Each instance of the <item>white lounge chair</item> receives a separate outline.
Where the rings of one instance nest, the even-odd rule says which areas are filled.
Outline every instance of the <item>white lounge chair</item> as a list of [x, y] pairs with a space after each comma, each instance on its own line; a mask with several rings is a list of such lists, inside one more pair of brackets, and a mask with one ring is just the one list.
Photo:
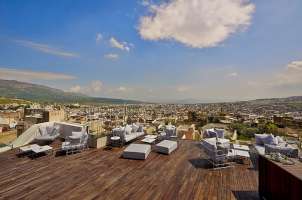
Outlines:
[[53, 126], [55, 127], [47, 126], [42, 126], [39, 128], [40, 136], [35, 137], [35, 140], [39, 143], [52, 142], [57, 138], [60, 136], [59, 130], [59, 126]]
[[176, 127], [172, 125], [167, 125], [164, 130], [164, 132], [165, 132], [167, 137], [169, 138], [170, 137], [177, 137], [176, 131]]
[[72, 136], [69, 137], [68, 141], [63, 142], [62, 145], [61, 150], [65, 151], [66, 153], [67, 154], [71, 152], [72, 153], [80, 151], [86, 148], [87, 148], [88, 134], [85, 132], [74, 132], [73, 131]]
[[201, 143], [202, 148], [207, 156], [207, 160], [213, 165], [213, 168], [219, 168], [227, 166], [230, 164], [229, 159], [233, 157], [233, 153], [228, 151], [230, 150], [229, 149], [222, 145], [217, 146], [216, 141], [209, 139], [203, 139]]
[[42, 153], [46, 153], [53, 150], [53, 148], [52, 147], [47, 145], [42, 146], [35, 144], [31, 144], [33, 145], [24, 146], [19, 148], [20, 154], [27, 154], [31, 156], [34, 156]]

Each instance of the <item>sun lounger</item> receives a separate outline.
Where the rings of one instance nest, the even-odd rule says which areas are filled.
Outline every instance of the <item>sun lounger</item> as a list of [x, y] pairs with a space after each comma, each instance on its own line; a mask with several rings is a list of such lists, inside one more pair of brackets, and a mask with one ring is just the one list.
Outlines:
[[35, 144], [31, 144], [33, 145], [24, 146], [19, 148], [20, 154], [19, 152], [19, 156], [21, 154], [27, 154], [31, 156], [35, 156], [39, 154], [46, 153], [53, 150], [53, 148], [52, 147], [47, 145], [42, 146]]
[[36, 144], [34, 144], [25, 146], [19, 148], [20, 153], [26, 153], [31, 152], [33, 148], [39, 148], [40, 146]]

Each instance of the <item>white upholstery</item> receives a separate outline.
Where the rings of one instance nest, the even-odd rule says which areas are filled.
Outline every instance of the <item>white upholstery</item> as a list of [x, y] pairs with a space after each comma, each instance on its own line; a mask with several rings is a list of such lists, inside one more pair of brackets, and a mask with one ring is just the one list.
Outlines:
[[176, 136], [176, 127], [172, 125], [167, 125], [165, 128], [164, 132], [166, 132], [167, 136]]
[[204, 137], [207, 138], [214, 138], [218, 137], [216, 138], [222, 138], [223, 140], [224, 136], [224, 129], [212, 128], [213, 129], [208, 129], [204, 131]]
[[256, 143], [255, 148], [258, 153], [258, 154], [263, 155], [265, 155], [265, 147], [261, 145], [257, 145]]
[[135, 139], [136, 138], [137, 138], [136, 134], [128, 134], [130, 135], [126, 134], [125, 137], [125, 142], [128, 142]]
[[[113, 129], [112, 132], [113, 135], [121, 137], [122, 141], [125, 142], [129, 142], [143, 135], [144, 135], [143, 128], [140, 124], [139, 126], [134, 124], [132, 125], [126, 125], [126, 127], [122, 127]], [[138, 131], [134, 132], [132, 132], [136, 129]], [[135, 126], [135, 128], [133, 129], [131, 128]]]
[[207, 139], [202, 140], [201, 145], [204, 151], [208, 157], [208, 160], [214, 165], [212, 166], [217, 166], [221, 165], [227, 161], [228, 157], [232, 155], [229, 154], [228, 148], [229, 144], [228, 140], [224, 139], [218, 139], [221, 141], [218, 147], [216, 144], [216, 138], [209, 138]]
[[40, 141], [53, 141], [60, 136], [59, 129], [59, 127], [57, 126], [52, 125], [54, 124], [44, 124], [39, 127], [39, 129], [40, 135], [35, 137], [35, 140]]
[[121, 155], [125, 158], [134, 159], [142, 159], [142, 160], [146, 159], [151, 151], [151, 145], [143, 144], [131, 144], [123, 151], [123, 155]]
[[144, 132], [136, 132], [136, 136], [139, 137], [144, 135]]
[[131, 129], [132, 127], [132, 132], [137, 132], [137, 131], [139, 128], [139, 126], [135, 124], [132, 124]]
[[77, 136], [81, 133], [80, 138], [81, 139], [72, 139], [68, 141], [62, 143], [61, 149], [67, 152], [68, 154], [68, 151], [72, 151], [72, 152], [76, 150], [80, 150], [84, 149], [87, 145], [88, 138], [88, 134], [86, 132], [73, 132], [74, 136]]
[[177, 149], [177, 143], [176, 141], [164, 140], [156, 145], [155, 146], [156, 151], [160, 153], [166, 154], [170, 154], [172, 152], [176, 149]]
[[128, 135], [132, 133], [132, 127], [130, 125], [126, 125], [125, 130], [126, 135]]

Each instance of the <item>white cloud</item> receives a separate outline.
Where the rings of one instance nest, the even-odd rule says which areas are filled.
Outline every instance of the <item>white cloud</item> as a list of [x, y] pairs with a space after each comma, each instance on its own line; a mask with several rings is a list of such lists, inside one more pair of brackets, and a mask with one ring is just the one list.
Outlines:
[[126, 42], [121, 42], [116, 39], [113, 37], [111, 37], [109, 41], [111, 46], [112, 47], [127, 51], [129, 52], [130, 50], [130, 45]]
[[293, 61], [286, 66], [284, 71], [280, 73], [277, 74], [275, 78], [272, 82], [271, 84], [274, 86], [292, 86], [296, 87], [298, 85], [302, 85], [302, 61]]
[[249, 26], [251, 22], [252, 14], [255, 10], [255, 6], [247, 0], [171, 0], [158, 5], [153, 4], [149, 5], [151, 14], [140, 19], [139, 32], [143, 39], [154, 40], [172, 39], [191, 47], [197, 48], [214, 47], [226, 39], [232, 34], [240, 30], [243, 30]]
[[25, 40], [14, 40], [15, 43], [19, 45], [34, 49], [41, 52], [45, 53], [62, 57], [79, 57], [76, 53], [70, 52], [65, 51], [60, 49], [55, 48], [48, 45]]
[[150, 1], [148, 0], [142, 0], [141, 3], [142, 6], [149, 6], [150, 5]]
[[5, 79], [24, 80], [28, 80], [26, 81], [33, 80], [71, 80], [77, 78], [74, 76], [65, 74], [49, 72], [42, 72], [27, 70], [23, 70], [7, 68], [0, 68], [0, 78]]
[[99, 80], [92, 80], [88, 85], [84, 86], [77, 85], [73, 86], [68, 90], [72, 92], [73, 92], [86, 94], [96, 96], [98, 96], [103, 89], [103, 83]]
[[109, 53], [111, 54], [105, 54], [104, 57], [108, 59], [115, 60], [116, 60], [120, 57], [119, 56], [118, 54], [113, 54]]
[[97, 33], [96, 38], [96, 43], [100, 42], [103, 38], [103, 35], [101, 33]]
[[233, 72], [229, 73], [225, 76], [227, 77], [234, 78], [239, 76], [240, 75], [236, 72]]
[[70, 92], [79, 93], [80, 93], [82, 88], [81, 87], [80, 85], [74, 85], [76, 86], [72, 86], [70, 89]]
[[96, 93], [100, 92], [103, 86], [103, 83], [101, 81], [97, 80], [93, 81], [92, 81], [90, 85], [90, 88], [92, 92], [96, 92]]

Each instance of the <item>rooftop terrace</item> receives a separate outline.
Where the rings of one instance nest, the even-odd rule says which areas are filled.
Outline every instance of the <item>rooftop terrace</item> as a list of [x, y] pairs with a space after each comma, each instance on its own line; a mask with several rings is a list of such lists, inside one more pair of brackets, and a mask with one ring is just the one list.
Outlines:
[[247, 165], [237, 165], [234, 167], [217, 170], [211, 170], [205, 160], [201, 150], [196, 142], [185, 140], [181, 140], [179, 144], [179, 148], [169, 156], [151, 152], [146, 161], [130, 160], [121, 158], [122, 149], [104, 150], [90, 149], [73, 155], [65, 156], [59, 156], [49, 155], [33, 160], [27, 157], [19, 158], [15, 156], [16, 152], [11, 151], [0, 154], [0, 199], [112, 199], [222, 199], [242, 199], [246, 200], [251, 199], [258, 199], [258, 172], [252, 169]]

